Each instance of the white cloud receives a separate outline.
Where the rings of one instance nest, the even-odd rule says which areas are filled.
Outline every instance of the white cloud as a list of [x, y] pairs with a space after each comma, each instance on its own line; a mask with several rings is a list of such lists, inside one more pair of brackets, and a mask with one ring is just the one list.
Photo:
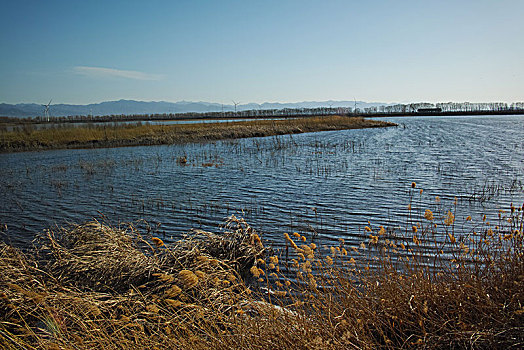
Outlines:
[[77, 66], [72, 70], [78, 74], [90, 77], [117, 77], [136, 80], [150, 80], [154, 81], [163, 79], [163, 75], [151, 74], [137, 71], [123, 70], [111, 68], [96, 67], [82, 66]]

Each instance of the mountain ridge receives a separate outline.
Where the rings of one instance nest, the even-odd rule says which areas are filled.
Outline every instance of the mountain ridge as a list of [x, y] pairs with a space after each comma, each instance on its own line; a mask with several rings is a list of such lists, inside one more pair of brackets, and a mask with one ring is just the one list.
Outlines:
[[[213, 102], [197, 101], [180, 101], [176, 102], [156, 101], [142, 101], [122, 99], [114, 101], [105, 101], [97, 103], [83, 105], [67, 104], [51, 104], [49, 110], [50, 116], [69, 116], [90, 115], [99, 116], [103, 115], [156, 114], [161, 114], [195, 112], [201, 113], [225, 111], [235, 111], [235, 104], [222, 104]], [[236, 111], [259, 109], [309, 108], [325, 107], [354, 107], [356, 103], [358, 108], [364, 108], [389, 104], [384, 103], [357, 101], [339, 101], [329, 100], [324, 101], [282, 102], [265, 102], [260, 104], [256, 103], [237, 104]], [[32, 117], [43, 116], [45, 107], [41, 104], [29, 103], [10, 104], [4, 103], [0, 103], [0, 116], [9, 117]]]

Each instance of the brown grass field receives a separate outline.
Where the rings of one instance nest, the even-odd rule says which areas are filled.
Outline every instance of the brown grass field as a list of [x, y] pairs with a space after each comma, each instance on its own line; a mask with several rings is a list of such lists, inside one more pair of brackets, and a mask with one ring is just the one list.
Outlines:
[[29, 126], [20, 130], [8, 131], [0, 131], [0, 152], [5, 152], [70, 148], [90, 148], [169, 144], [192, 142], [201, 142], [218, 140], [268, 136], [332, 130], [352, 129], [376, 127], [394, 126], [396, 124], [374, 120], [367, 120], [361, 117], [328, 116], [330, 117], [315, 117], [281, 120], [266, 120], [244, 121], [224, 123], [214, 123], [163, 125], [133, 124], [114, 126], [114, 125], [79, 127], [61, 127], [37, 130]]
[[242, 219], [231, 216], [221, 234], [193, 231], [178, 241], [167, 245], [159, 238], [140, 232], [132, 225], [112, 226], [96, 221], [65, 228], [45, 231], [30, 251], [23, 252], [5, 244], [0, 245], [0, 347], [4, 349], [422, 349], [521, 349], [524, 345], [524, 289], [523, 208], [511, 206], [490, 224], [484, 217], [457, 223], [452, 212], [409, 211], [409, 229], [394, 236], [381, 226], [369, 224], [362, 233], [365, 238], [359, 246], [349, 246], [342, 241], [334, 246], [318, 245], [299, 233], [284, 234], [287, 251], [275, 252], [265, 246], [264, 240]]

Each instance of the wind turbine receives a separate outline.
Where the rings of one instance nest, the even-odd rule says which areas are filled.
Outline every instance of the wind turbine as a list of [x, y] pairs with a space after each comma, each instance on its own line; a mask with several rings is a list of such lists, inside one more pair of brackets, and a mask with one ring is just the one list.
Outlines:
[[[356, 114], [357, 110], [357, 102], [355, 97], [354, 100], [354, 109], [353, 113]], [[360, 104], [359, 102], [358, 104]]]
[[233, 99], [232, 101], [235, 107], [235, 115], [237, 111], [237, 106], [239, 103], [234, 101]]
[[49, 108], [52, 101], [52, 98], [47, 105], [42, 105], [44, 108], [44, 118], [45, 118], [48, 123], [50, 118], [49, 113]]

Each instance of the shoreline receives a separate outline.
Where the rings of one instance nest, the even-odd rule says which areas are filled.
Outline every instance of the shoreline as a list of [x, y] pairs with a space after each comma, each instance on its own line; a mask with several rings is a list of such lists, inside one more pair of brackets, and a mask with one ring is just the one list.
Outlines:
[[280, 120], [260, 120], [225, 123], [182, 124], [168, 125], [143, 125], [138, 124], [111, 126], [66, 127], [37, 130], [19, 130], [0, 133], [0, 153], [6, 153], [60, 149], [105, 148], [136, 146], [191, 143], [196, 142], [203, 142], [254, 137], [261, 137], [314, 132], [396, 126], [395, 123], [366, 119], [361, 117], [329, 116], [327, 117], [314, 117]]
[[[363, 231], [361, 245], [324, 246], [297, 232], [283, 235], [289, 249], [276, 251], [265, 245], [265, 239], [242, 218], [230, 216], [225, 223], [226, 230], [219, 233], [193, 230], [180, 240], [166, 244], [151, 232], [145, 232], [128, 223], [115, 226], [96, 220], [45, 231], [31, 250], [25, 252], [0, 241], [0, 271], [4, 277], [0, 282], [0, 343], [7, 349], [32, 348], [64, 348], [93, 349], [161, 348], [165, 349], [200, 348], [238, 349], [243, 348], [310, 349], [312, 344], [319, 349], [376, 348], [420, 348], [433, 349], [456, 348], [515, 348], [524, 341], [523, 274], [523, 207], [510, 207], [497, 227], [466, 228], [465, 221], [456, 222], [452, 212], [413, 211], [414, 230], [404, 230], [393, 241], [383, 226], [369, 223]], [[427, 237], [446, 237], [432, 262], [427, 262]], [[409, 198], [419, 190], [412, 182]], [[444, 249], [454, 251], [451, 257], [443, 253]]]
[[3, 126], [15, 126], [49, 124], [62, 124], [97, 123], [146, 122], [223, 120], [240, 121], [247, 119], [252, 120], [281, 119], [287, 119], [325, 117], [340, 115], [348, 117], [380, 118], [385, 117], [391, 117], [444, 116], [513, 116], [524, 115], [524, 109], [503, 109], [501, 110], [470, 110], [464, 111], [460, 110], [446, 111], [413, 111], [377, 112], [342, 112], [344, 113], [334, 112], [304, 113], [289, 111], [277, 111], [275, 112], [263, 110], [262, 112], [269, 112], [261, 114], [259, 110], [241, 111], [237, 113], [229, 112], [191, 112], [175, 114], [154, 114], [114, 115], [86, 116], [65, 116], [51, 117], [52, 120], [47, 122], [40, 117], [18, 117], [0, 116], [0, 128]]

